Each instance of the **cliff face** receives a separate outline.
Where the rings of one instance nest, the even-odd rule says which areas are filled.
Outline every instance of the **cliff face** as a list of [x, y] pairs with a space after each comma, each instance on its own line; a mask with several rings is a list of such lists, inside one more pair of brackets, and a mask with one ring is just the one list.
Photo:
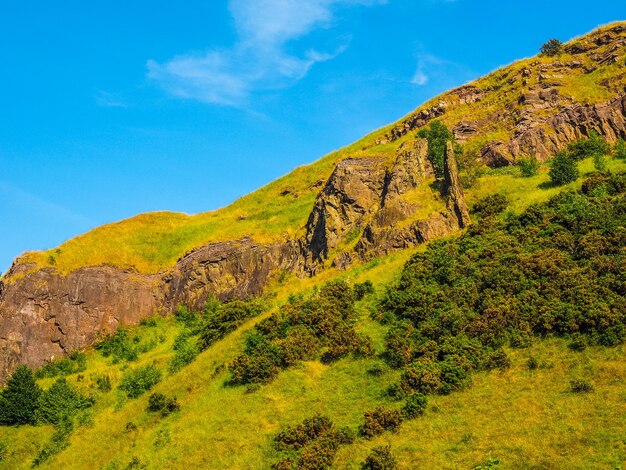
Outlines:
[[[271, 244], [257, 244], [250, 238], [205, 245], [185, 254], [172, 268], [158, 274], [140, 274], [109, 266], [84, 267], [63, 276], [52, 267], [40, 268], [18, 259], [0, 283], [0, 384], [19, 363], [35, 367], [51, 359], [89, 345], [101, 335], [114, 331], [120, 325], [135, 324], [150, 314], [172, 312], [181, 303], [201, 309], [210, 292], [223, 299], [247, 297], [260, 294], [271, 279], [283, 270], [302, 276], [313, 275], [330, 264], [343, 269], [358, 260], [365, 260], [442, 237], [471, 223], [451, 145], [446, 150], [445, 173], [438, 210], [420, 206], [419, 197], [407, 197], [436, 186], [433, 171], [427, 157], [427, 142], [409, 135], [436, 117], [449, 125], [458, 141], [469, 146], [479, 144], [479, 157], [492, 166], [509, 165], [522, 155], [534, 154], [543, 160], [568, 144], [595, 129], [611, 142], [626, 135], [626, 27], [619, 25], [593, 33], [569, 44], [561, 61], [530, 60], [525, 66], [511, 66], [494, 73], [492, 79], [458, 88], [407, 117], [375, 141], [373, 145], [390, 144], [392, 154], [379, 156], [374, 151], [360, 158], [347, 158], [337, 163], [327, 181], [314, 184], [319, 190], [301, 237]], [[586, 79], [604, 71], [613, 65], [611, 79], [603, 79], [602, 90], [611, 96], [602, 102], [586, 103], [568, 95], [567, 75]]]
[[118, 326], [135, 324], [150, 314], [172, 312], [181, 303], [200, 310], [211, 293], [224, 300], [259, 295], [273, 276], [284, 270], [303, 276], [310, 275], [322, 269], [330, 251], [341, 244], [351, 230], [365, 228], [356, 248], [340, 253], [333, 262], [343, 268], [358, 258], [363, 259], [420, 243], [464, 226], [456, 214], [466, 212], [455, 164], [446, 166], [449, 198], [449, 210], [412, 224], [409, 231], [394, 229], [395, 224], [412, 216], [414, 208], [400, 199], [401, 195], [422, 184], [433, 181], [432, 170], [426, 156], [426, 140], [417, 140], [411, 145], [400, 148], [395, 164], [388, 170], [382, 159], [348, 159], [339, 163], [319, 194], [310, 216], [304, 238], [275, 244], [258, 244], [249, 238], [236, 241], [209, 244], [192, 251], [180, 259], [172, 270], [158, 275], [143, 275], [108, 266], [82, 268], [63, 277], [52, 268], [34, 269], [32, 264], [16, 262], [0, 286], [0, 383], [19, 363], [37, 367], [50, 360], [91, 344], [100, 336], [114, 331]]

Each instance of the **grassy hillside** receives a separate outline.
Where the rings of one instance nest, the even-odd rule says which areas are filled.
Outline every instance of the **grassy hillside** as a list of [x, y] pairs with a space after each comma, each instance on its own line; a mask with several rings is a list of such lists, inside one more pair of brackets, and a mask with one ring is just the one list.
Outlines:
[[[343, 158], [380, 157], [393, 162], [397, 148], [414, 135], [412, 132], [390, 143], [380, 144], [394, 125], [390, 125], [341, 150], [331, 153], [313, 164], [302, 167], [222, 209], [195, 215], [167, 212], [143, 214], [120, 222], [105, 225], [68, 241], [56, 248], [42, 252], [31, 252], [24, 255], [23, 260], [35, 262], [39, 266], [54, 266], [63, 274], [84, 266], [105, 264], [134, 269], [143, 273], [155, 273], [170, 267], [190, 249], [211, 242], [232, 240], [251, 235], [257, 242], [272, 242], [301, 235], [316, 195], [332, 171], [334, 164]], [[591, 48], [591, 53], [573, 55], [564, 53], [556, 57], [536, 57], [518, 61], [470, 84], [469, 88], [481, 93], [481, 100], [473, 102], [464, 98], [467, 87], [452, 90], [425, 103], [410, 115], [414, 115], [441, 103], [445, 104], [445, 112], [439, 119], [450, 128], [462, 121], [480, 122], [479, 132], [464, 144], [468, 151], [492, 140], [506, 140], [512, 132], [514, 115], [520, 108], [519, 98], [533, 87], [548, 80], [550, 85], [559, 89], [559, 95], [564, 102], [597, 103], [609, 99], [626, 86], [626, 50], [617, 48], [621, 57], [613, 63], [599, 66], [590, 56], [601, 56], [618, 43], [597, 44], [593, 41], [611, 27], [607, 26], [568, 43]], [[442, 205], [433, 191], [413, 195], [423, 207], [436, 211]], [[468, 198], [479, 198], [485, 186], [502, 184], [488, 174], [480, 178], [477, 187], [468, 189]], [[558, 106], [547, 109], [530, 109], [532, 115], [539, 118], [562, 109]], [[577, 62], [577, 67], [561, 70], [561, 64]], [[522, 194], [527, 188], [521, 186], [510, 190]]]
[[[448, 343], [444, 336], [469, 321], [459, 336], [477, 334], [487, 355], [501, 349], [507, 359], [495, 367], [473, 369], [470, 382], [443, 393], [429, 392], [425, 414], [414, 419], [405, 419], [398, 430], [340, 445], [334, 459], [335, 468], [359, 468], [374, 447], [390, 444], [399, 468], [594, 468], [621, 468], [626, 461], [623, 431], [626, 426], [626, 348], [619, 340], [606, 347], [607, 332], [624, 338], [623, 311], [613, 309], [611, 302], [621, 299], [624, 219], [624, 175], [615, 178], [595, 176], [580, 195], [569, 191], [581, 185], [580, 179], [564, 191], [567, 196], [536, 206], [523, 215], [474, 215], [482, 218], [472, 233], [360, 265], [347, 272], [326, 271], [317, 279], [285, 279], [272, 285], [263, 301], [263, 312], [209, 345], [189, 364], [174, 372], [170, 367], [188, 319], [155, 317], [130, 330], [118, 358], [97, 347], [40, 373], [39, 385], [46, 390], [64, 373], [69, 384], [95, 400], [93, 406], [74, 414], [74, 429], [65, 436], [58, 435], [59, 425], [0, 427], [0, 468], [29, 468], [38, 457], [41, 468], [110, 469], [143, 468], [266, 468], [290, 454], [277, 450], [273, 440], [278, 432], [318, 414], [329, 417], [337, 428], [360, 429], [365, 411], [381, 406], [397, 411], [405, 402], [389, 391], [404, 380], [407, 368], [393, 361], [390, 331], [404, 314], [421, 333], [407, 336], [416, 352], [430, 334], [440, 337], [436, 349]], [[349, 354], [329, 362], [313, 356], [285, 368], [267, 382], [232, 385], [232, 364], [241, 354], [257, 326], [294, 305], [306, 311], [301, 295], [316, 297], [320, 285], [329, 280], [346, 280], [350, 285], [372, 280], [376, 290], [355, 303], [354, 328], [370, 340], [374, 352], [361, 358]], [[467, 280], [475, 279], [479, 299], [492, 299], [503, 308], [517, 304], [500, 299], [513, 294], [529, 303], [526, 292], [510, 293], [511, 288], [553, 293], [547, 311], [534, 304], [529, 326], [516, 321], [518, 313], [512, 308], [502, 322], [490, 310], [470, 312], [461, 304]], [[425, 321], [417, 320], [422, 303], [411, 304], [414, 274], [439, 283], [442, 292]], [[128, 372], [149, 366], [160, 370], [162, 381], [135, 399], [119, 388]], [[566, 278], [573, 293], [588, 286], [589, 309], [562, 309], [569, 289], [553, 289]], [[165, 416], [146, 410], [152, 392], [176, 398], [180, 409]], [[515, 275], [516, 283], [492, 275], [514, 256], [525, 262], [504, 270]], [[541, 275], [520, 281], [519, 270], [528, 268]], [[544, 261], [536, 257], [553, 249], [561, 246], [560, 262], [554, 253]], [[394, 319], [385, 301], [394, 291], [402, 297], [393, 301]], [[616, 291], [604, 291], [579, 276], [587, 276]], [[483, 317], [491, 329], [470, 327]], [[534, 333], [519, 341], [520, 328], [528, 328]], [[493, 252], [503, 239], [512, 249]], [[109, 377], [111, 390], [99, 386], [103, 377]], [[407, 367], [424, 360], [415, 352]], [[513, 209], [523, 205], [511, 192]], [[461, 309], [448, 311], [448, 302], [456, 302]], [[520, 233], [515, 219], [526, 225]], [[623, 329], [613, 330], [615, 320]]]

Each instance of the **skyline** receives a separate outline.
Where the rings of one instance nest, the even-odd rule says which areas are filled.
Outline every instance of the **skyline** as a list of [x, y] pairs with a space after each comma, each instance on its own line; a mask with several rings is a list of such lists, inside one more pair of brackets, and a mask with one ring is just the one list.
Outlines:
[[[602, 11], [589, 11], [582, 19], [576, 2], [559, 1], [547, 6], [534, 0], [526, 7], [543, 9], [545, 14], [506, 24], [499, 19], [515, 17], [511, 9], [494, 2], [482, 2], [486, 14], [469, 1], [426, 0], [421, 2], [361, 0], [263, 0], [259, 2], [233, 0], [214, 3], [186, 2], [187, 8], [174, 9], [163, 2], [138, 2], [130, 6], [115, 2], [102, 9], [92, 6], [75, 9], [9, 1], [0, 10], [0, 58], [9, 71], [0, 78], [0, 105], [4, 111], [0, 123], [0, 210], [4, 219], [0, 245], [0, 272], [4, 272], [15, 257], [25, 250], [51, 248], [91, 228], [148, 211], [166, 210], [193, 213], [216, 209], [302, 165], [404, 116], [426, 100], [516, 60], [536, 54], [541, 44], [551, 37], [567, 40], [617, 19], [624, 7], [617, 2], [606, 2]], [[481, 19], [490, 21], [491, 28], [477, 28]], [[559, 25], [550, 21], [559, 10]], [[395, 28], [376, 28], [381, 23]]]

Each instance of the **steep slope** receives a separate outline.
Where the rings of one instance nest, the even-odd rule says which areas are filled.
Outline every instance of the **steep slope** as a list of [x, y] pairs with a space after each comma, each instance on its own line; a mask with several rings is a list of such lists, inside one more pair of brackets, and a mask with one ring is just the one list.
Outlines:
[[564, 53], [554, 58], [540, 57], [519, 61], [471, 84], [455, 89], [422, 106], [403, 120], [309, 166], [304, 167], [221, 210], [195, 216], [167, 213], [147, 214], [99, 228], [46, 252], [28, 253], [19, 258], [0, 283], [0, 381], [21, 362], [36, 367], [51, 358], [88, 345], [102, 332], [109, 332], [123, 324], [133, 324], [153, 312], [168, 313], [180, 302], [201, 308], [209, 292], [224, 298], [258, 295], [271, 280], [285, 272], [307, 277], [331, 266], [343, 268], [360, 261], [408, 248], [464, 227], [469, 221], [465, 199], [473, 200], [499, 176], [486, 173], [464, 196], [452, 149], [448, 148], [444, 189], [440, 192], [426, 155], [426, 143], [414, 134], [435, 118], [445, 123], [463, 145], [465, 161], [480, 160], [494, 167], [511, 164], [523, 154], [545, 159], [568, 143], [596, 129], [610, 142], [626, 135], [626, 24], [612, 24], [567, 44]]

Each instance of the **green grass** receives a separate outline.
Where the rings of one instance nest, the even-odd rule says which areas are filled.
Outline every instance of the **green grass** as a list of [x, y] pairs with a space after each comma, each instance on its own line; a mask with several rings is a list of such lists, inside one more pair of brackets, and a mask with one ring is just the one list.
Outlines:
[[[192, 363], [175, 374], [166, 372], [172, 353], [172, 343], [180, 328], [173, 318], [158, 319], [156, 326], [137, 326], [130, 331], [144, 342], [154, 337], [161, 338], [154, 349], [140, 355], [137, 362], [115, 364], [95, 350], [87, 351], [87, 371], [68, 377], [69, 382], [98, 397], [92, 410], [93, 424], [78, 428], [70, 437], [70, 446], [40, 468], [92, 469], [97, 468], [124, 469], [135, 457], [149, 469], [178, 468], [267, 468], [280, 457], [271, 444], [271, 436], [286, 425], [293, 425], [318, 412], [327, 415], [339, 426], [359, 427], [365, 410], [380, 404], [399, 406], [383, 395], [387, 387], [398, 380], [399, 371], [388, 369], [380, 359], [343, 359], [329, 366], [313, 360], [281, 373], [276, 380], [249, 394], [245, 387], [225, 387], [227, 372], [218, 368], [232, 360], [241, 350], [243, 337], [256, 323], [267, 316], [292, 293], [311, 291], [315, 282], [309, 279], [273, 285], [274, 307], [207, 349]], [[614, 468], [626, 461], [626, 442], [622, 433], [626, 426], [626, 348], [589, 347], [581, 353], [568, 350], [565, 339], [537, 339], [529, 349], [507, 350], [513, 364], [509, 370], [477, 373], [470, 389], [447, 396], [431, 396], [425, 416], [403, 424], [398, 433], [386, 433], [369, 441], [360, 439], [350, 446], [340, 448], [335, 467], [358, 469], [373, 446], [390, 443], [401, 468], [472, 468], [492, 457], [501, 460], [501, 468]], [[126, 368], [155, 364], [164, 372], [164, 378], [152, 391], [176, 397], [182, 409], [164, 418], [145, 412], [149, 393], [134, 400], [123, 399], [116, 388]], [[8, 456], [0, 465], [2, 469], [28, 468], [40, 448], [51, 438], [53, 428], [46, 426], [0, 429], [0, 440], [8, 444]], [[355, 282], [374, 280], [379, 295], [392, 282], [411, 253], [406, 251], [343, 271], [324, 272], [323, 279], [338, 277]], [[385, 327], [369, 318], [376, 305], [376, 295], [357, 303], [358, 329], [372, 337], [377, 352], [382, 352]], [[572, 394], [568, 381], [582, 377], [594, 383], [594, 392], [586, 394]], [[110, 393], [97, 393], [91, 385], [102, 374], [110, 375], [114, 388]], [[550, 367], [530, 371], [526, 365], [531, 356]], [[371, 376], [366, 371], [376, 364], [387, 371], [380, 376]], [[55, 380], [49, 378], [38, 381], [45, 389]], [[136, 430], [127, 430], [127, 423], [134, 423]]]

